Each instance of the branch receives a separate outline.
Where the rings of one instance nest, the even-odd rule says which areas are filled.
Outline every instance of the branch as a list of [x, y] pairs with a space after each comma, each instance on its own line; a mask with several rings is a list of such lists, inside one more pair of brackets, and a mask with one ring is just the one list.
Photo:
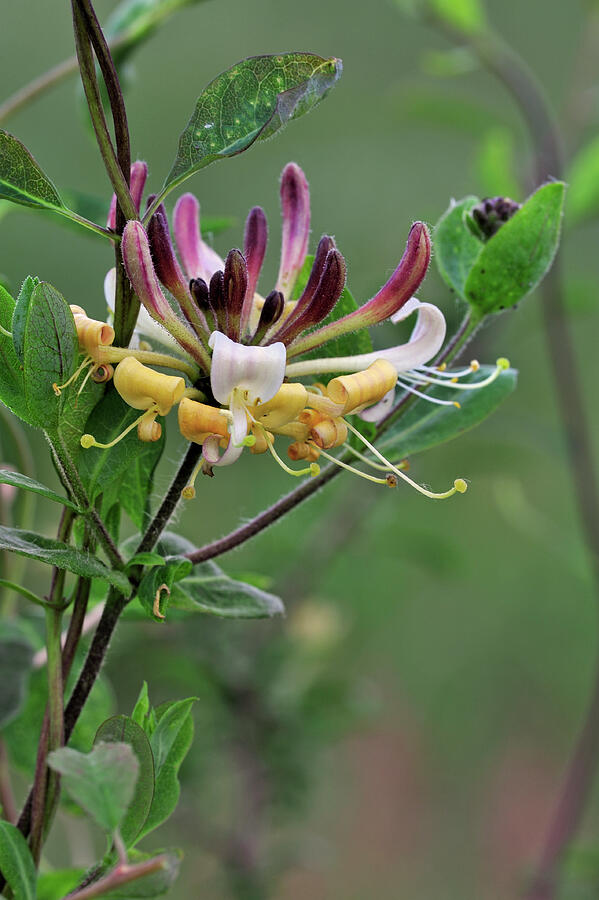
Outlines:
[[119, 887], [164, 869], [168, 868], [168, 858], [165, 854], [132, 866], [125, 863], [120, 864], [105, 877], [91, 885], [68, 895], [68, 900], [90, 900], [103, 895]]

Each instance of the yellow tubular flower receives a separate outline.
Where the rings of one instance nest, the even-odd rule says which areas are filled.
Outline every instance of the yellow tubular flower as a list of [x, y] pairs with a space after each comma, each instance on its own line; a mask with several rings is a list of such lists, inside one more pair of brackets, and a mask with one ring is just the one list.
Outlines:
[[310, 439], [321, 449], [329, 449], [343, 444], [347, 440], [348, 432], [347, 426], [341, 418], [334, 419], [330, 418], [325, 418], [310, 430]]
[[81, 352], [85, 353], [93, 359], [99, 359], [102, 348], [110, 346], [113, 342], [115, 337], [115, 332], [111, 325], [89, 318], [84, 309], [78, 306], [72, 305], [70, 308], [74, 318], [78, 338]]
[[157, 413], [163, 416], [167, 415], [175, 404], [180, 403], [185, 391], [185, 380], [179, 376], [171, 376], [156, 372], [143, 364], [133, 357], [127, 357], [117, 365], [114, 377], [114, 384], [119, 394], [128, 405], [136, 409], [143, 410], [156, 409]]
[[213, 434], [228, 438], [228, 417], [218, 409], [184, 397], [178, 406], [178, 420], [181, 433], [187, 440], [202, 444], [208, 434]]
[[328, 397], [334, 402], [343, 405], [342, 414], [347, 414], [380, 401], [396, 384], [398, 377], [397, 371], [391, 363], [384, 359], [378, 359], [365, 369], [354, 374], [340, 376], [331, 380], [327, 387]]
[[307, 404], [308, 392], [305, 386], [299, 383], [285, 383], [270, 400], [254, 407], [251, 411], [254, 418], [268, 430], [273, 431], [294, 421]]

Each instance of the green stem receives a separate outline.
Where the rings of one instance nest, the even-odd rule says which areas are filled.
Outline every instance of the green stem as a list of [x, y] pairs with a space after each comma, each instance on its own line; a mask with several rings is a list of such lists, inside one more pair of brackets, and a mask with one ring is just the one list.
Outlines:
[[34, 593], [21, 585], [4, 578], [0, 578], [0, 585], [6, 587], [15, 592], [20, 594], [27, 599], [37, 605], [46, 608], [47, 605], [44, 600]]

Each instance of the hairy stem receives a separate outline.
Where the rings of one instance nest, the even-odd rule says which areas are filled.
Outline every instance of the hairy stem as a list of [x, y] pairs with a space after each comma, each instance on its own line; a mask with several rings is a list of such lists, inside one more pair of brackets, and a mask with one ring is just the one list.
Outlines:
[[166, 868], [169, 860], [164, 855], [133, 865], [121, 863], [107, 875], [95, 883], [69, 894], [67, 900], [89, 900], [106, 894], [113, 890]]

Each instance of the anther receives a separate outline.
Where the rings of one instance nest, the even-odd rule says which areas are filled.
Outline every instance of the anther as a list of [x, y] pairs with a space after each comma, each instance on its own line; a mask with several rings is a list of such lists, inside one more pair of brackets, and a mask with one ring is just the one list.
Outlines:
[[397, 487], [398, 483], [398, 478], [393, 473], [389, 473], [386, 477], [386, 482], [389, 487], [393, 488]]
[[155, 617], [163, 620], [166, 618], [165, 615], [160, 612], [160, 603], [162, 590], [166, 592], [169, 597], [171, 592], [167, 584], [163, 583], [156, 591], [153, 606], [153, 613]]

